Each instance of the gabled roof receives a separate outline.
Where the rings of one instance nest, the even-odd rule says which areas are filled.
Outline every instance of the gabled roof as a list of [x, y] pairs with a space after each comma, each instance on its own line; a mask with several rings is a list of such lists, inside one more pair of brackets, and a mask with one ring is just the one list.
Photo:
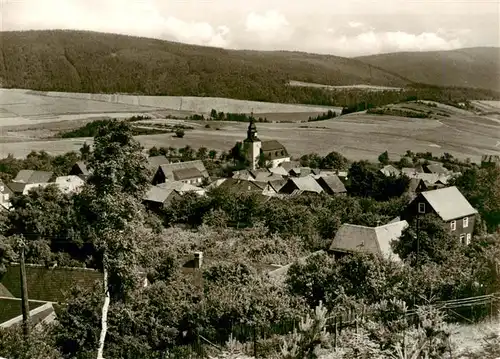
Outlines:
[[423, 180], [418, 178], [411, 178], [409, 182], [408, 192], [415, 192], [420, 184], [422, 183], [423, 184], [425, 190], [425, 184]]
[[208, 178], [209, 176], [208, 172], [205, 167], [201, 160], [193, 160], [195, 161], [180, 162], [176, 163], [172, 163], [159, 166], [159, 170], [163, 171], [164, 174], [167, 179], [173, 181], [175, 180], [173, 171], [178, 171], [184, 169], [189, 169], [193, 168], [198, 170], [204, 178]]
[[187, 192], [204, 192], [206, 191], [202, 188], [189, 184], [178, 181], [168, 181], [164, 183], [162, 183], [157, 185], [157, 187], [164, 189], [170, 190], [174, 190], [180, 193], [181, 194], [183, 194]]
[[282, 180], [277, 180], [269, 181], [269, 185], [277, 192], [286, 184], [287, 180], [285, 179], [280, 179]]
[[289, 157], [289, 155], [286, 149], [282, 144], [275, 140], [272, 140], [268, 141], [262, 141], [261, 144], [261, 152], [265, 155], [267, 160], [270, 160]]
[[204, 177], [198, 168], [185, 168], [183, 169], [175, 170], [171, 171], [173, 172], [174, 180], [177, 181], [185, 180], [190, 179]]
[[254, 177], [253, 176], [249, 170], [243, 169], [245, 170], [234, 171], [232, 177], [232, 178], [236, 179], [249, 180]]
[[17, 194], [22, 194], [24, 191], [27, 184], [26, 183], [18, 182], [9, 182], [7, 186], [11, 189], [11, 191]]
[[316, 180], [321, 187], [328, 193], [343, 193], [347, 192], [347, 191], [343, 183], [339, 178], [338, 176], [319, 176]]
[[391, 242], [397, 239], [401, 236], [402, 232], [409, 224], [405, 221], [399, 221], [376, 227], [371, 227], [349, 224], [344, 224], [339, 228], [329, 249], [333, 251], [352, 252], [359, 252], [370, 253], [376, 255], [380, 255], [386, 258], [391, 258], [399, 261], [399, 257], [394, 254], [391, 248]]
[[258, 172], [254, 178], [255, 181], [260, 182], [267, 182], [272, 181], [283, 180], [283, 177], [284, 176], [269, 172], [265, 173], [260, 172], [259, 174]]
[[401, 171], [393, 166], [391, 165], [387, 165], [380, 169], [381, 174], [382, 172], [386, 177], [394, 176], [399, 176], [401, 173]]
[[148, 157], [148, 165], [151, 169], [156, 170], [159, 166], [170, 163], [168, 159], [163, 155], [158, 155], [160, 156], [154, 156]]
[[443, 165], [439, 163], [434, 163], [436, 164], [430, 164], [426, 166], [426, 168], [428, 172], [440, 175], [446, 175], [450, 173], [452, 171], [450, 171], [443, 166]]
[[312, 176], [308, 176], [304, 177], [290, 178], [291, 179], [287, 180], [293, 182], [299, 191], [308, 192], [322, 193], [323, 189], [318, 183]]
[[262, 151], [266, 152], [269, 151], [279, 151], [284, 150], [286, 153], [286, 148], [281, 143], [276, 140], [268, 140], [266, 141], [262, 141], [261, 143], [261, 147]]
[[152, 202], [156, 203], [160, 203], [162, 204], [166, 202], [168, 198], [172, 195], [173, 189], [167, 189], [161, 188], [157, 186], [151, 186], [146, 193], [143, 198], [144, 201]]
[[293, 168], [288, 172], [292, 175], [299, 177], [304, 177], [309, 175], [313, 172], [312, 171], [310, 167], [297, 167]]
[[277, 175], [284, 176], [288, 176], [289, 174], [287, 170], [284, 167], [278, 166], [279, 167], [269, 168], [269, 171]]
[[439, 182], [443, 184], [447, 184], [450, 177], [450, 175], [441, 175], [434, 173], [430, 173], [414, 172], [412, 173], [405, 173], [410, 179], [414, 178], [417, 179], [421, 179], [426, 182], [430, 184], [433, 184]]
[[457, 187], [453, 186], [429, 191], [422, 192], [421, 194], [438, 215], [440, 216], [443, 221], [448, 221], [479, 213], [471, 205], [458, 189]]
[[[32, 300], [36, 300], [56, 302], [61, 302], [65, 300], [67, 295], [77, 286], [88, 288], [94, 287], [95, 282], [102, 279], [102, 273], [91, 269], [79, 268], [56, 267], [52, 269], [47, 268], [44, 266], [32, 265], [26, 264], [26, 273], [29, 297]], [[7, 266], [6, 271], [0, 279], [0, 281], [10, 293], [17, 298], [21, 298], [21, 293], [19, 271], [19, 264], [12, 264]]]
[[262, 182], [253, 181], [236, 179], [231, 178], [225, 180], [219, 187], [224, 188], [231, 189], [229, 190], [242, 193], [250, 191], [251, 192], [262, 192], [266, 184], [267, 183], [262, 184]]
[[419, 165], [415, 167], [405, 167], [401, 169], [401, 172], [406, 175], [410, 177], [414, 174], [417, 173], [422, 173], [424, 172], [422, 166]]
[[10, 197], [14, 195], [14, 193], [9, 186], [4, 183], [4, 182], [0, 180], [0, 194], [8, 194], [9, 196]]
[[28, 170], [20, 170], [16, 176], [13, 180], [13, 182], [30, 183], [44, 183], [49, 182], [52, 176], [53, 176], [53, 172], [42, 171]]
[[81, 175], [86, 176], [90, 175], [90, 173], [86, 165], [83, 161], [78, 161], [73, 165], [72, 172], [79, 172]]

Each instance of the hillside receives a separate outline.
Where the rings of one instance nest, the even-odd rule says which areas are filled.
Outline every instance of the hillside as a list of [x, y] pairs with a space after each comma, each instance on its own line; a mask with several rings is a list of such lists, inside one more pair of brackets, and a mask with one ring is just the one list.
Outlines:
[[404, 79], [356, 60], [339, 57], [287, 52], [236, 51], [190, 45], [137, 37], [81, 31], [29, 31], [25, 32], [0, 32], [0, 42], [2, 49], [0, 63], [0, 77], [3, 86], [43, 90], [82, 92], [120, 92], [156, 95], [186, 95], [227, 97], [254, 100], [283, 101], [287, 96], [285, 85], [289, 79], [338, 85], [360, 84], [402, 86], [408, 82]]
[[[435, 63], [430, 60], [422, 61], [421, 68], [416, 74], [405, 68], [411, 68], [403, 54], [399, 63], [388, 65], [383, 61], [377, 61], [377, 66], [365, 62], [371, 62], [370, 58], [355, 59], [326, 55], [279, 51], [239, 51], [197, 46], [145, 38], [93, 32], [56, 30], [47, 31], [0, 32], [0, 86], [7, 88], [19, 88], [49, 91], [98, 93], [127, 93], [149, 95], [191, 96], [216, 97], [273, 102], [344, 106], [359, 102], [370, 102], [378, 105], [403, 100], [409, 96], [429, 97], [429, 91], [410, 89], [407, 93], [366, 95], [363, 89], [345, 89], [333, 92], [321, 87], [289, 86], [290, 81], [338, 86], [362, 85], [394, 87], [412, 87], [415, 83], [436, 82], [437, 75], [427, 75], [434, 72]], [[457, 71], [446, 70], [446, 78], [463, 78], [469, 85], [492, 88], [494, 60], [485, 52], [478, 63], [469, 64], [470, 57], [457, 57]], [[447, 99], [461, 100], [465, 98], [489, 100], [500, 96], [483, 91], [453, 89], [454, 93], [433, 89], [430, 99], [438, 100]], [[488, 79], [473, 75], [491, 72]], [[399, 68], [405, 76], [394, 74]], [[471, 71], [463, 71], [468, 65]], [[405, 79], [411, 75], [412, 81]], [[481, 81], [480, 86], [475, 81]]]
[[355, 58], [368, 64], [392, 71], [412, 81], [441, 86], [448, 86], [471, 87], [496, 90], [500, 90], [500, 48], [488, 47], [480, 47], [456, 50], [424, 52], [408, 52], [394, 53], [366, 56]]

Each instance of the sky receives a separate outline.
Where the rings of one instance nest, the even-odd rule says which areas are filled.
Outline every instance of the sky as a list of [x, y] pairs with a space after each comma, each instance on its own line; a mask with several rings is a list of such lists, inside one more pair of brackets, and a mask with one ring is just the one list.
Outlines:
[[500, 0], [324, 0], [102, 0], [1, 0], [0, 26], [4, 30], [73, 29], [97, 31], [142, 36], [193, 44], [235, 49], [304, 51], [348, 57], [399, 51], [447, 50], [466, 47], [485, 46], [500, 46]]

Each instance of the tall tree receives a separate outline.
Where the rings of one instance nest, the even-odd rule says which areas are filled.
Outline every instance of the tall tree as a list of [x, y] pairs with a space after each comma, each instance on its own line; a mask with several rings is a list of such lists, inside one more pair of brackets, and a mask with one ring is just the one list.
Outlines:
[[94, 149], [90, 156], [88, 166], [91, 171], [87, 184], [79, 196], [78, 202], [81, 221], [85, 226], [84, 234], [95, 249], [94, 257], [97, 267], [102, 269], [104, 276], [104, 290], [105, 298], [102, 310], [102, 327], [99, 341], [98, 358], [102, 358], [107, 328], [107, 313], [111, 299], [120, 300], [125, 300], [130, 289], [135, 287], [138, 282], [136, 275], [138, 248], [136, 231], [144, 222], [144, 208], [140, 202], [148, 186], [149, 171], [146, 166], [146, 159], [138, 142], [133, 138], [131, 126], [127, 123], [114, 120], [101, 125], [94, 139]]

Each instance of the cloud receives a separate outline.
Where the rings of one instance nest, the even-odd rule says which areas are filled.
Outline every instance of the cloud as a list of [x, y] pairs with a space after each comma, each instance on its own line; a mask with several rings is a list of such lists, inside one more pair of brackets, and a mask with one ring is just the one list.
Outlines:
[[223, 47], [228, 45], [227, 37], [230, 33], [230, 28], [225, 25], [214, 26], [207, 21], [201, 21], [187, 20], [161, 12], [152, 0], [135, 1], [131, 0], [88, 0], [84, 2], [65, 0], [24, 1], [16, 2], [2, 0], [4, 9], [2, 13], [4, 25], [18, 29], [41, 29], [50, 28], [87, 30], [109, 32], [167, 39], [193, 44]]
[[224, 25], [219, 26], [215, 28], [207, 22], [187, 22], [173, 17], [169, 17], [164, 22], [163, 32], [172, 37], [176, 40], [181, 42], [211, 46], [220, 47], [224, 47], [228, 45], [227, 36], [230, 32], [230, 29]]
[[[310, 51], [345, 56], [395, 51], [444, 50], [464, 46], [498, 46], [500, 42], [498, 27], [498, 3], [494, 0], [484, 0], [480, 2], [456, 2], [449, 0], [437, 2], [430, 0], [407, 2], [400, 0], [375, 1], [371, 0], [358, 0], [354, 2], [340, 2], [333, 8], [330, 0], [312, 0], [296, 2], [284, 0], [253, 0], [249, 2], [239, 2], [232, 0], [186, 0], [180, 1], [136, 0], [0, 0], [0, 24], [3, 30], [54, 29], [80, 29], [149, 37], [202, 45], [239, 49]], [[467, 19], [467, 29], [463, 29], [464, 19]]]
[[348, 21], [348, 25], [352, 28], [358, 28], [364, 25], [363, 23], [354, 21], [350, 21], [349, 23]]
[[326, 52], [339, 53], [350, 56], [378, 53], [402, 51], [418, 51], [449, 50], [459, 48], [465, 45], [458, 37], [448, 38], [444, 37], [432, 32], [423, 32], [419, 34], [414, 34], [400, 31], [386, 32], [378, 32], [371, 30], [353, 36], [345, 35], [332, 36], [326, 43]]
[[283, 27], [287, 27], [289, 24], [285, 16], [277, 11], [275, 10], [269, 10], [263, 14], [259, 14], [254, 12], [249, 13], [246, 20], [246, 31], [263, 33], [270, 32], [275, 32], [280, 31]]

